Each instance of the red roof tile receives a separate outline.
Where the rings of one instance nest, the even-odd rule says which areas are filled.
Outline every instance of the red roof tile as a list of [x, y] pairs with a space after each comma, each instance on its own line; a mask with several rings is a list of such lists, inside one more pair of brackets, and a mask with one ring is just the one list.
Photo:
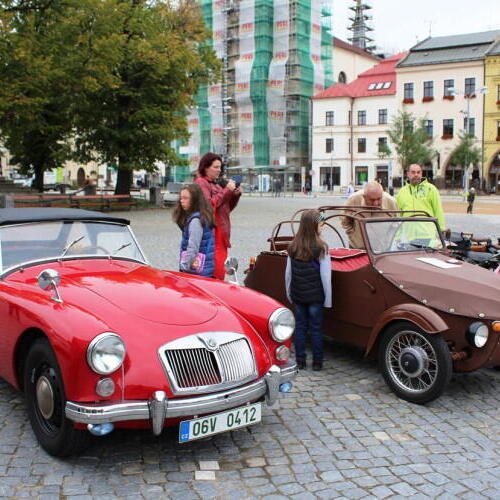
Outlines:
[[[408, 52], [404, 52], [395, 55], [383, 60], [378, 64], [372, 68], [360, 74], [357, 79], [348, 84], [336, 84], [314, 96], [313, 99], [319, 99], [337, 97], [365, 97], [385, 95], [394, 95], [396, 92], [396, 75], [395, 66]], [[369, 84], [380, 84], [390, 82], [390, 86], [386, 88], [368, 90]]]

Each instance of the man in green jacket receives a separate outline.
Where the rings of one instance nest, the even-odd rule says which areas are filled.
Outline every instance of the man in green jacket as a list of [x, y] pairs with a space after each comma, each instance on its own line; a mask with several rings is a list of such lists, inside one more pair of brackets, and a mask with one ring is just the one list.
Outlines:
[[429, 215], [438, 219], [439, 227], [442, 232], [445, 228], [445, 221], [439, 191], [435, 186], [422, 177], [422, 167], [418, 164], [411, 164], [408, 169], [408, 182], [401, 188], [396, 197], [397, 204], [400, 210], [425, 210]]

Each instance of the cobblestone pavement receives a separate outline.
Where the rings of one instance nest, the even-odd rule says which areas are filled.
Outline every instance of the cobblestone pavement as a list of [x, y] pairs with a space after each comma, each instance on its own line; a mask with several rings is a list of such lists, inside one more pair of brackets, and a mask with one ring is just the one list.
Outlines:
[[[80, 457], [62, 460], [52, 458], [39, 448], [26, 418], [23, 397], [4, 382], [0, 382], [0, 497], [79, 498], [112, 498], [233, 499], [256, 498], [276, 499], [343, 498], [500, 498], [500, 372], [489, 370], [455, 376], [442, 398], [425, 406], [412, 405], [396, 398], [387, 388], [373, 362], [365, 361], [358, 350], [327, 342], [325, 370], [319, 374], [308, 370], [300, 373], [293, 392], [287, 395], [273, 408], [263, 410], [263, 424], [196, 442], [181, 445], [177, 443], [177, 430], [169, 429], [156, 439], [149, 431], [116, 431], [103, 438], [95, 438], [94, 445]], [[318, 205], [315, 199], [272, 199], [244, 198], [234, 213], [233, 254], [245, 262], [263, 246], [272, 226], [278, 219], [288, 217], [296, 208]], [[179, 233], [169, 219], [169, 211], [129, 212], [138, 239], [155, 265], [175, 268]], [[447, 218], [451, 228], [500, 235], [500, 217], [454, 215]]]

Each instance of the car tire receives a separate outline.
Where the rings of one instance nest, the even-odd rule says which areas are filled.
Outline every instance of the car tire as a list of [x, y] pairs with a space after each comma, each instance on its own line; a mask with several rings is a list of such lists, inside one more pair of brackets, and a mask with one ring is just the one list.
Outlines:
[[389, 327], [383, 334], [379, 344], [378, 355], [379, 367], [387, 384], [396, 395], [402, 399], [413, 403], [422, 404], [427, 403], [439, 397], [443, 392], [452, 377], [452, 361], [449, 349], [443, 338], [437, 335], [428, 335], [411, 322], [399, 322]]
[[33, 430], [40, 444], [50, 455], [62, 457], [78, 453], [84, 450], [90, 442], [89, 432], [76, 429], [71, 421], [65, 417], [65, 408], [66, 400], [62, 377], [55, 355], [47, 339], [37, 339], [31, 347], [27, 355], [24, 372], [24, 385], [28, 416]]

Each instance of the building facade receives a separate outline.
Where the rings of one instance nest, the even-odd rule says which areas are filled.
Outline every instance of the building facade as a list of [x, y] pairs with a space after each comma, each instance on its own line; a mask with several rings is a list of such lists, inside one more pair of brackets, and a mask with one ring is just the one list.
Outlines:
[[482, 165], [474, 165], [468, 172], [469, 177], [466, 182], [464, 165], [453, 165], [452, 154], [459, 143], [459, 132], [466, 132], [474, 136], [476, 146], [481, 149], [483, 141], [484, 96], [481, 91], [485, 81], [484, 62], [485, 54], [500, 34], [500, 30], [486, 32], [451, 36], [429, 38], [411, 48], [408, 54], [397, 66], [397, 96], [398, 106], [410, 113], [417, 119], [423, 119], [429, 136], [433, 138], [433, 146], [438, 152], [432, 163], [425, 166], [426, 176], [431, 178], [439, 187], [458, 190], [471, 183], [479, 187], [483, 184], [486, 174]]
[[500, 193], [500, 39], [488, 50], [485, 60], [485, 84], [488, 91], [485, 97], [484, 130], [484, 151], [485, 173], [484, 177], [486, 185], [485, 188], [490, 192]]
[[388, 150], [394, 151], [387, 133], [391, 119], [397, 111], [396, 92], [397, 87], [395, 65], [401, 59], [402, 53], [384, 60], [347, 85], [337, 84], [313, 97], [313, 138], [312, 155], [313, 189], [321, 191], [330, 190], [340, 190], [350, 183], [359, 186], [366, 182], [377, 179], [386, 187], [392, 186], [394, 177], [400, 178], [400, 173], [395, 168], [395, 157]]
[[200, 0], [204, 19], [212, 33], [212, 46], [223, 63], [224, 79], [222, 83], [201, 88], [197, 97], [197, 105], [188, 118], [191, 137], [188, 149], [188, 157], [192, 169], [196, 168], [201, 155], [211, 150], [222, 155], [226, 164], [233, 173], [243, 173], [246, 182], [254, 183], [253, 178], [261, 173], [283, 173], [285, 183], [290, 189], [303, 181], [309, 162], [310, 135], [309, 130], [311, 96], [333, 83], [332, 53], [332, 37], [330, 31], [330, 3], [325, 0]]

